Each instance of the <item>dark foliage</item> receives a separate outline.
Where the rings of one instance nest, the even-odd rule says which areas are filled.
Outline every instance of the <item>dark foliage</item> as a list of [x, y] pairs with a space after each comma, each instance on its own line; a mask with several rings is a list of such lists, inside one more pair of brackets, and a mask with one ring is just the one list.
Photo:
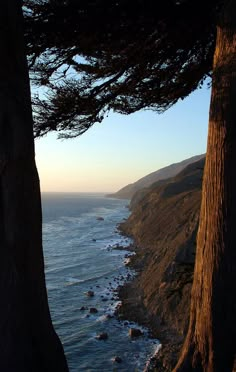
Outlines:
[[218, 1], [186, 0], [179, 1], [169, 0], [158, 2], [150, 0], [28, 0], [24, 2], [25, 20], [25, 34], [27, 43], [29, 63], [33, 82], [39, 86], [47, 87], [47, 98], [34, 97], [33, 101], [35, 116], [35, 136], [41, 136], [52, 130], [60, 131], [62, 137], [74, 137], [84, 132], [96, 122], [101, 122], [106, 114], [111, 110], [125, 114], [129, 114], [141, 109], [147, 108], [162, 112], [177, 102], [178, 99], [183, 99], [203, 83], [204, 79], [211, 74], [212, 61], [215, 43], [215, 30]]

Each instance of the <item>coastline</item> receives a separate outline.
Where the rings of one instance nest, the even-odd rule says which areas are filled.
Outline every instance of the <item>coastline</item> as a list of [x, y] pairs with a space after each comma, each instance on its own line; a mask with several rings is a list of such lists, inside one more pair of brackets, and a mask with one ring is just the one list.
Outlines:
[[[157, 342], [149, 339], [147, 330], [132, 322], [126, 322], [120, 321], [114, 316], [114, 312], [119, 303], [116, 290], [119, 285], [123, 285], [124, 281], [131, 279], [133, 272], [123, 264], [128, 261], [129, 253], [126, 247], [133, 241], [120, 235], [116, 225], [128, 215], [126, 202], [93, 197], [68, 195], [69, 196], [54, 196], [44, 199], [44, 233], [48, 297], [55, 327], [63, 342], [69, 366], [70, 372], [85, 371], [144, 371], [146, 362], [158, 346]], [[143, 336], [132, 338], [129, 331], [133, 328], [139, 328]], [[123, 251], [118, 248], [123, 246]]]
[[155, 184], [143, 194], [141, 199], [137, 199], [138, 193], [132, 200], [130, 205], [131, 213], [127, 220], [119, 224], [119, 231], [125, 236], [132, 238], [136, 255], [130, 258], [130, 265], [137, 273], [135, 278], [121, 288], [119, 293], [122, 304], [118, 312], [130, 319], [135, 319], [140, 325], [144, 324], [150, 329], [150, 333], [160, 340], [161, 348], [153, 359], [152, 366], [147, 371], [172, 371], [178, 360], [178, 356], [186, 335], [188, 328], [190, 309], [191, 290], [193, 280], [196, 250], [196, 238], [198, 229], [201, 198], [201, 187], [204, 165], [204, 158], [197, 162], [189, 165], [175, 177]]
[[128, 250], [135, 253], [135, 254], [129, 256], [129, 262], [127, 266], [134, 270], [136, 274], [132, 279], [126, 282], [118, 288], [118, 296], [122, 304], [116, 309], [116, 316], [121, 320], [125, 320], [132, 321], [148, 329], [150, 338], [154, 338], [160, 340], [160, 347], [154, 355], [147, 361], [147, 365], [143, 372], [170, 372], [174, 367], [178, 359], [178, 356], [183, 343], [184, 337], [178, 334], [175, 330], [170, 328], [167, 324], [165, 324], [155, 315], [151, 314], [145, 305], [142, 289], [140, 285], [140, 279], [141, 273], [145, 268], [145, 261], [139, 249], [135, 245], [131, 245]]

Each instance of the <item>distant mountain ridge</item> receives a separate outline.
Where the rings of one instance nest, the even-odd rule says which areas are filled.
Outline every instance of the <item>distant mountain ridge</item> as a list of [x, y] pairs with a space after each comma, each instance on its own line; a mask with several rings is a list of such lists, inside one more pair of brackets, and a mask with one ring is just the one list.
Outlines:
[[137, 181], [122, 188], [115, 193], [106, 196], [111, 197], [122, 199], [131, 199], [137, 191], [150, 187], [154, 183], [158, 181], [170, 178], [175, 176], [179, 173], [188, 165], [192, 163], [196, 162], [201, 159], [206, 155], [201, 153], [201, 155], [197, 155], [177, 163], [174, 163], [149, 174], [143, 177]]

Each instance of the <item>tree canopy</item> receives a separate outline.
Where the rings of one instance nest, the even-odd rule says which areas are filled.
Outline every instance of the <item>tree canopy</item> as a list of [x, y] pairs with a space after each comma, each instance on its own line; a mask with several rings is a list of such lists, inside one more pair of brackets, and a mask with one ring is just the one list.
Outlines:
[[124, 114], [129, 114], [141, 109], [151, 109], [162, 112], [177, 102], [178, 99], [183, 99], [203, 83], [206, 77], [211, 75], [212, 64], [215, 42], [217, 12], [221, 1], [183, 0], [169, 0], [158, 2], [158, 10], [153, 0], [133, 0], [128, 2], [124, 0], [88, 0], [84, 1], [70, 0], [27, 0], [24, 7], [25, 23], [25, 33], [31, 77], [35, 85], [48, 87], [46, 98], [34, 97], [33, 104], [35, 115], [35, 136], [41, 136], [52, 130], [59, 131], [62, 137], [74, 137], [83, 133], [96, 122], [101, 122], [106, 114], [111, 110]]

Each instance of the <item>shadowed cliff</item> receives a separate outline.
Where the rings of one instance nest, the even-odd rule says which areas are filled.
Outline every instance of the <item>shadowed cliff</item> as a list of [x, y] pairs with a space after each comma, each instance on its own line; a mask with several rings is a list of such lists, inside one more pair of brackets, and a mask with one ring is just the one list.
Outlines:
[[166, 328], [169, 334], [173, 331], [178, 335], [180, 341], [187, 330], [190, 300], [190, 294], [192, 282], [195, 256], [196, 238], [200, 209], [202, 177], [205, 159], [202, 159], [189, 165], [175, 177], [157, 182], [149, 188], [138, 202], [131, 201], [132, 212], [128, 220], [121, 224], [120, 228], [124, 233], [133, 237], [137, 246], [136, 253], [132, 262], [139, 273], [138, 277], [123, 290], [124, 307], [123, 312], [128, 302], [124, 297], [129, 295], [129, 285], [135, 292], [135, 288], [139, 291], [138, 302], [140, 303], [132, 306], [141, 306], [152, 320], [154, 330], [162, 329]]

